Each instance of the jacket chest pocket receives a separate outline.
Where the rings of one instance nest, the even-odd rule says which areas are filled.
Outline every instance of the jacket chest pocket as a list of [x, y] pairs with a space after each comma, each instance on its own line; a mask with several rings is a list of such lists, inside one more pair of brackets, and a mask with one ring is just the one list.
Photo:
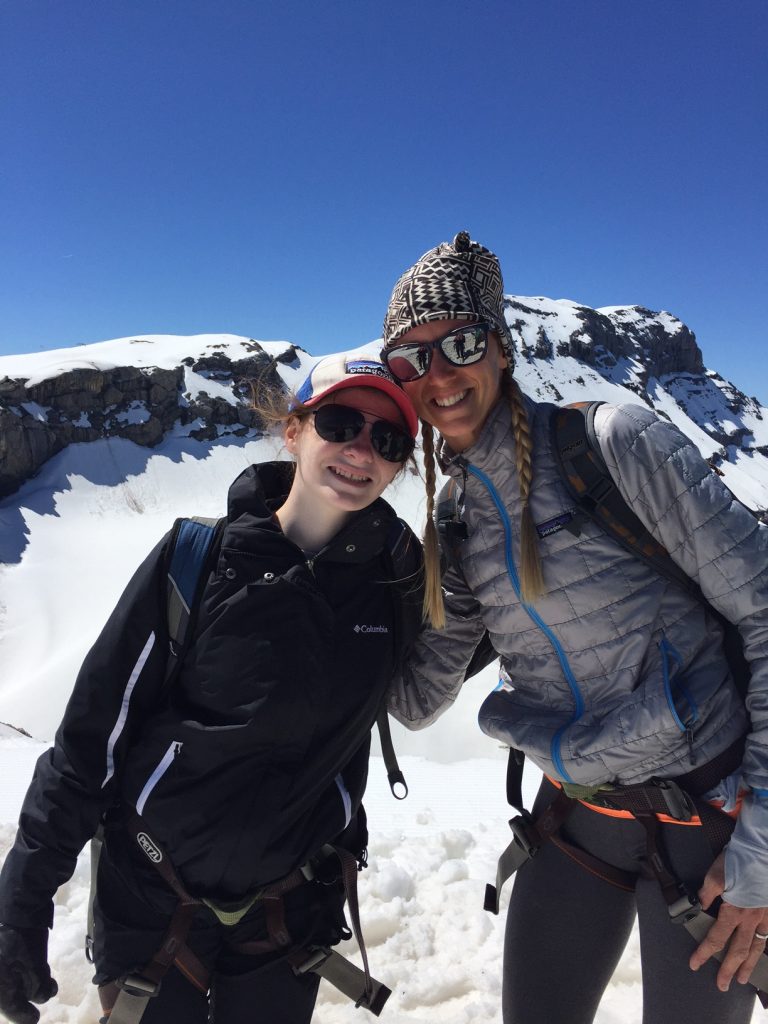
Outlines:
[[682, 660], [679, 654], [664, 636], [659, 645], [661, 656], [662, 677], [667, 705], [670, 713], [678, 729], [682, 732], [688, 733], [698, 718], [698, 707], [686, 683], [682, 670]]
[[316, 672], [319, 658], [324, 660], [332, 632], [332, 613], [322, 595], [297, 573], [293, 580], [266, 572], [254, 581], [254, 572], [210, 588], [200, 615], [197, 636], [185, 665], [184, 679], [195, 699], [197, 695], [209, 706], [218, 700], [222, 714], [240, 707], [239, 719], [255, 713], [260, 703], [285, 684], [294, 690], [298, 681]]
[[146, 803], [171, 767], [175, 758], [180, 755], [183, 745], [183, 741], [173, 740], [147, 779], [136, 801], [136, 810], [139, 815], [143, 814]]
[[[189, 807], [191, 800], [196, 807], [206, 808], [209, 814], [224, 813], [226, 807], [240, 808], [245, 794], [252, 791], [267, 768], [300, 761], [306, 751], [306, 737], [299, 732], [290, 737], [279, 735], [279, 717], [265, 714], [263, 722], [255, 719], [246, 723], [215, 726], [192, 720], [179, 721], [162, 730], [152, 741], [153, 752], [134, 766], [130, 774], [128, 793], [140, 815], [148, 809], [155, 817], [169, 814], [172, 823], [180, 807]], [[284, 711], [281, 719], [288, 720]]]

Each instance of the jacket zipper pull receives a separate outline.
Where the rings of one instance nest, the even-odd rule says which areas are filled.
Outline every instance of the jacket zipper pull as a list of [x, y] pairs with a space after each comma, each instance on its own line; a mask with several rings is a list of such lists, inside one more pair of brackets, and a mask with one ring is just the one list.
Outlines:
[[694, 749], [693, 742], [693, 730], [691, 725], [686, 725], [685, 734], [689, 752], [689, 761], [692, 766], [696, 765], [697, 759]]
[[466, 493], [468, 480], [468, 475], [467, 464], [466, 460], [462, 458], [460, 462], [462, 473], [462, 479], [463, 483], [462, 490], [462, 497]]

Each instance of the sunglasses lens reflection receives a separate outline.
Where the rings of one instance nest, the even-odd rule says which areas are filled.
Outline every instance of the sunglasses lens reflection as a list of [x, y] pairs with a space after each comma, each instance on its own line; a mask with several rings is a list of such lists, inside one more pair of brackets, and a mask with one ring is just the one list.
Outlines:
[[455, 332], [441, 341], [440, 347], [446, 359], [455, 366], [470, 365], [479, 361], [484, 356], [487, 346], [487, 330], [476, 326]]
[[391, 372], [399, 381], [406, 382], [417, 379], [426, 373], [430, 364], [431, 349], [427, 346], [416, 344], [401, 346], [387, 354], [386, 361]]
[[483, 359], [487, 351], [488, 334], [489, 324], [471, 324], [453, 331], [442, 338], [427, 342], [406, 343], [384, 353], [386, 364], [395, 378], [402, 382], [411, 382], [424, 376], [430, 368], [434, 348], [439, 347], [442, 354], [449, 364], [459, 367], [476, 363]]

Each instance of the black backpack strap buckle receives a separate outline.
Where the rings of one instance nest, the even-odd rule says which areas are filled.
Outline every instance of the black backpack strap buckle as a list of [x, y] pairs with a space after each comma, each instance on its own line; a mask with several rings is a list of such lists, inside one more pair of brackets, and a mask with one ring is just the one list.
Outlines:
[[688, 822], [692, 819], [694, 808], [691, 800], [688, 796], [677, 784], [672, 778], [667, 780], [654, 780], [653, 785], [661, 794], [667, 809], [668, 815], [678, 821]]

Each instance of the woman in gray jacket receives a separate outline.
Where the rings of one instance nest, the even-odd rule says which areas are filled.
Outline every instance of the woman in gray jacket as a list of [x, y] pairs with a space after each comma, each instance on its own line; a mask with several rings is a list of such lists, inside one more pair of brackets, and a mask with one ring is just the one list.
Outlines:
[[[690, 440], [643, 405], [602, 405], [594, 420], [600, 452], [622, 497], [718, 612], [739, 628], [752, 672], [746, 712], [723, 650], [723, 628], [702, 602], [652, 569], [590, 520], [579, 531], [560, 528], [574, 508], [553, 454], [550, 427], [553, 406], [524, 397], [512, 375], [513, 348], [504, 313], [502, 277], [496, 256], [464, 234], [427, 252], [396, 283], [384, 324], [384, 357], [421, 417], [429, 512], [425, 540], [428, 592], [434, 626], [424, 630], [393, 698], [391, 713], [411, 729], [428, 725], [452, 704], [485, 631], [501, 660], [500, 682], [479, 713], [483, 731], [525, 753], [545, 773], [533, 816], [570, 796], [566, 821], [516, 875], [505, 939], [504, 1024], [589, 1024], [638, 914], [643, 969], [644, 1020], [656, 1024], [743, 1024], [751, 1018], [755, 989], [746, 983], [765, 948], [768, 931], [768, 533], [720, 482]], [[634, 815], [611, 798], [621, 790], [642, 796], [668, 779], [739, 818], [725, 851], [717, 856], [698, 825], [704, 812]], [[457, 484], [466, 533], [440, 582], [438, 538], [433, 520], [436, 462]], [[705, 938], [698, 940], [669, 920], [679, 912], [670, 891], [690, 907], [697, 895], [716, 920]]]

